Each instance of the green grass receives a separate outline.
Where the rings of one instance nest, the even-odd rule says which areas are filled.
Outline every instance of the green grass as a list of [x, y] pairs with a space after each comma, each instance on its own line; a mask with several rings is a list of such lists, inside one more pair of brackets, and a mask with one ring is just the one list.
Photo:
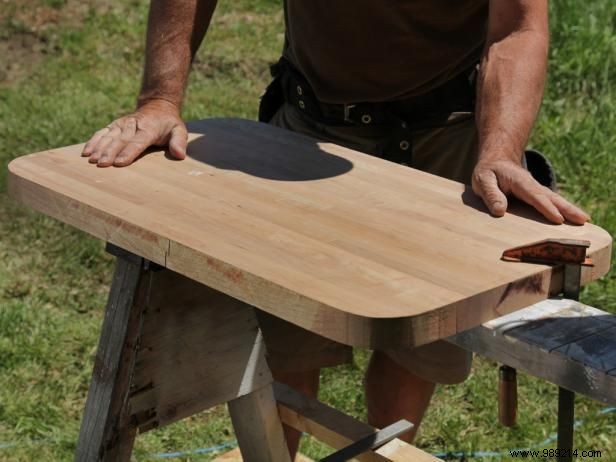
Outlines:
[[[140, 0], [120, 0], [80, 3], [61, 0], [28, 0], [27, 5], [38, 14], [29, 14], [17, 0], [8, 0], [0, 8], [0, 45], [26, 33], [34, 45], [9, 58], [27, 63], [12, 79], [0, 83], [0, 461], [71, 460], [91, 370], [113, 260], [104, 253], [102, 243], [59, 223], [12, 203], [6, 196], [6, 164], [18, 155], [85, 140], [92, 132], [133, 107], [140, 78], [146, 3]], [[616, 229], [616, 31], [616, 7], [613, 0], [555, 0], [551, 3], [552, 43], [549, 84], [543, 109], [532, 139], [533, 146], [547, 153], [555, 164], [564, 194], [592, 212], [594, 222], [613, 233]], [[213, 26], [195, 64], [183, 114], [187, 119], [224, 115], [255, 118], [258, 97], [268, 79], [267, 64], [276, 59], [282, 44], [282, 14], [278, 0], [238, 0], [220, 3]], [[519, 424], [511, 430], [496, 425], [496, 364], [478, 359], [470, 379], [459, 387], [439, 387], [416, 444], [429, 451], [466, 450], [496, 450], [528, 446], [544, 439], [555, 430], [556, 390], [552, 385], [524, 376], [520, 378]], [[134, 460], [148, 460], [148, 454], [206, 447], [234, 440], [224, 407], [219, 407], [172, 426], [138, 437]], [[368, 355], [360, 350], [353, 365], [324, 371], [321, 399], [360, 418], [365, 418], [361, 382]], [[585, 423], [576, 434], [576, 448], [603, 450], [602, 460], [616, 460], [616, 414], [597, 415], [601, 405], [579, 398], [576, 413]], [[616, 274], [612, 274], [587, 288], [582, 295], [585, 302], [616, 314]], [[328, 453], [324, 447], [306, 439], [302, 451], [315, 458]], [[209, 456], [191, 456], [174, 460], [209, 460]], [[43, 13], [55, 20], [41, 23]]]

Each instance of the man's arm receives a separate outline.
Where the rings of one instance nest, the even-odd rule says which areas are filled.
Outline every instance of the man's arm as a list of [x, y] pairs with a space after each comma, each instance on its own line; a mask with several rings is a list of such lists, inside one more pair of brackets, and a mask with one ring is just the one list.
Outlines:
[[143, 80], [136, 111], [113, 122], [108, 126], [96, 132], [85, 146], [82, 155], [88, 157], [90, 162], [102, 167], [114, 165], [123, 166], [131, 164], [144, 150], [153, 145], [168, 145], [170, 153], [177, 158], [182, 159], [186, 156], [187, 130], [180, 116], [180, 111], [192, 59], [202, 41], [210, 22], [217, 0], [151, 0], [146, 45], [146, 53]]
[[479, 159], [472, 178], [473, 191], [481, 196], [493, 215], [502, 217], [508, 208], [506, 195], [511, 194], [532, 205], [552, 222], [562, 223], [566, 220], [581, 225], [590, 218], [587, 214], [554, 192], [536, 182], [521, 165], [523, 154], [541, 104], [546, 76], [549, 37], [547, 0], [490, 0], [489, 24], [486, 44], [480, 68], [477, 90], [477, 122], [479, 142]]

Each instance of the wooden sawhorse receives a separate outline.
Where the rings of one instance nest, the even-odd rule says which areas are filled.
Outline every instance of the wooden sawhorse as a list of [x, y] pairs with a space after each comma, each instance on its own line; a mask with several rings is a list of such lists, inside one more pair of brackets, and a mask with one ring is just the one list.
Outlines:
[[273, 385], [273, 380], [265, 359], [265, 347], [251, 306], [112, 245], [107, 246], [108, 251], [118, 257], [96, 356], [92, 380], [87, 399], [75, 458], [76, 462], [129, 461], [136, 435], [174, 422], [216, 405], [227, 403], [240, 449], [246, 462], [290, 462], [281, 422], [307, 433], [339, 450], [362, 440], [367, 450], [357, 460], [383, 462], [402, 462], [410, 459], [420, 462], [431, 462], [439, 460], [393, 436], [379, 445], [374, 444], [375, 429], [317, 401], [306, 397], [282, 384]]
[[129, 461], [136, 434], [163, 426], [222, 403], [227, 403], [240, 448], [255, 461], [290, 461], [277, 411], [272, 385], [272, 377], [265, 361], [265, 350], [253, 309], [243, 303], [171, 271], [162, 269], [141, 258], [110, 245], [109, 250], [118, 257], [95, 361], [92, 382], [88, 395], [75, 458], [78, 462], [105, 461]]

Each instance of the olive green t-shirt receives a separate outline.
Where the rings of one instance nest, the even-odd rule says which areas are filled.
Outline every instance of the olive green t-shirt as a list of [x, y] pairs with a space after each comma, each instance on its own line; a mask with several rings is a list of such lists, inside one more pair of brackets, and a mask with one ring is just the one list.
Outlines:
[[324, 102], [339, 103], [389, 101], [413, 96], [427, 92], [478, 62], [485, 41], [488, 13], [488, 0], [284, 0], [286, 31], [284, 56], [292, 62], [308, 80], [319, 99]]

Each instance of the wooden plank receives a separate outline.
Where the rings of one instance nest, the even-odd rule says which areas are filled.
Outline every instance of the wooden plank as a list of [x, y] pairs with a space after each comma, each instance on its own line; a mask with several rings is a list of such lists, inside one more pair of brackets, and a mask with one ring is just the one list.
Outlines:
[[612, 327], [582, 339], [568, 343], [555, 350], [555, 353], [557, 353], [584, 364], [585, 367], [594, 369], [600, 372], [607, 373], [616, 369], [616, 327]]
[[247, 394], [272, 382], [272, 377], [265, 360], [265, 348], [257, 323], [253, 308], [239, 301], [171, 271], [164, 270], [154, 272], [151, 279], [148, 308], [144, 318], [139, 350], [131, 385], [130, 405], [132, 421], [139, 426], [140, 432], [166, 425], [211, 407]]
[[227, 404], [242, 456], [246, 460], [252, 462], [291, 462], [282, 427], [277, 410], [272, 385], [268, 384], [260, 389], [230, 401]]
[[[274, 386], [275, 394], [282, 422], [298, 430], [312, 435], [317, 439], [336, 449], [341, 449], [356, 441], [373, 434], [375, 429], [325, 404], [301, 394], [286, 385], [276, 382]], [[356, 458], [362, 462], [405, 462], [409, 461], [424, 462], [434, 462], [440, 460], [421, 450], [399, 439], [395, 439], [375, 451], [367, 452]]]
[[586, 305], [574, 300], [558, 298], [552, 298], [537, 303], [517, 311], [484, 323], [484, 327], [495, 332], [495, 334], [501, 334], [508, 332], [516, 327], [525, 325], [529, 323], [548, 318], [570, 318], [593, 317], [601, 317], [603, 323], [608, 323], [611, 325], [616, 325], [616, 317], [596, 308]]
[[[494, 320], [446, 339], [457, 345], [551, 382], [564, 388], [587, 396], [610, 405], [616, 405], [616, 374], [612, 375], [610, 367], [614, 364], [615, 359], [616, 345], [613, 339], [616, 332], [615, 316], [571, 300], [550, 300], [498, 319]], [[525, 327], [538, 323], [545, 327], [545, 321], [554, 315], [563, 323], [569, 323], [573, 326], [590, 318], [594, 319], [603, 326], [600, 330], [577, 339], [575, 333], [571, 341], [555, 349], [550, 349], [539, 344], [540, 338], [533, 335], [533, 343], [529, 342], [526, 337], [520, 334]], [[552, 338], [561, 338], [560, 333], [546, 333], [546, 344], [553, 344]], [[575, 330], [567, 325], [567, 331]]]
[[[244, 460], [241, 455], [239, 448], [237, 448], [232, 450], [218, 456], [212, 462], [243, 462]], [[302, 454], [298, 453], [295, 458], [295, 462], [314, 462], [313, 460]]]
[[409, 461], [426, 462], [432, 462], [441, 461], [441, 459], [435, 457], [416, 447], [398, 439], [395, 439], [378, 449], [375, 453], [389, 461], [396, 462], [405, 462]]
[[128, 424], [126, 402], [129, 391], [129, 384], [136, 352], [147, 283], [143, 281], [141, 263], [118, 258], [106, 309], [102, 330], [96, 355], [92, 379], [88, 394], [75, 456], [75, 460], [80, 462], [104, 460], [113, 461], [129, 461], [135, 434]]
[[565, 317], [561, 318], [550, 318], [539, 320], [525, 326], [521, 326], [507, 331], [505, 335], [536, 346], [548, 352], [558, 349], [571, 343], [579, 341], [587, 337], [594, 337], [602, 331], [609, 329], [610, 325], [605, 323], [600, 319], [593, 317], [582, 317], [576, 318]]
[[147, 155], [128, 168], [97, 169], [80, 156], [81, 145], [25, 156], [10, 163], [9, 188], [11, 196], [48, 214], [214, 288], [320, 334], [350, 344], [385, 348], [401, 344], [417, 345], [447, 336], [546, 298], [562, 287], [562, 276], [557, 269], [540, 265], [507, 263], [499, 260], [504, 249], [548, 238], [590, 240], [595, 267], [583, 269], [584, 284], [601, 276], [609, 270], [611, 236], [596, 226], [552, 226], [524, 207], [497, 220], [489, 215], [466, 186], [337, 146], [254, 122], [235, 120], [210, 120], [193, 124], [187, 160], [172, 163], [160, 152]]

